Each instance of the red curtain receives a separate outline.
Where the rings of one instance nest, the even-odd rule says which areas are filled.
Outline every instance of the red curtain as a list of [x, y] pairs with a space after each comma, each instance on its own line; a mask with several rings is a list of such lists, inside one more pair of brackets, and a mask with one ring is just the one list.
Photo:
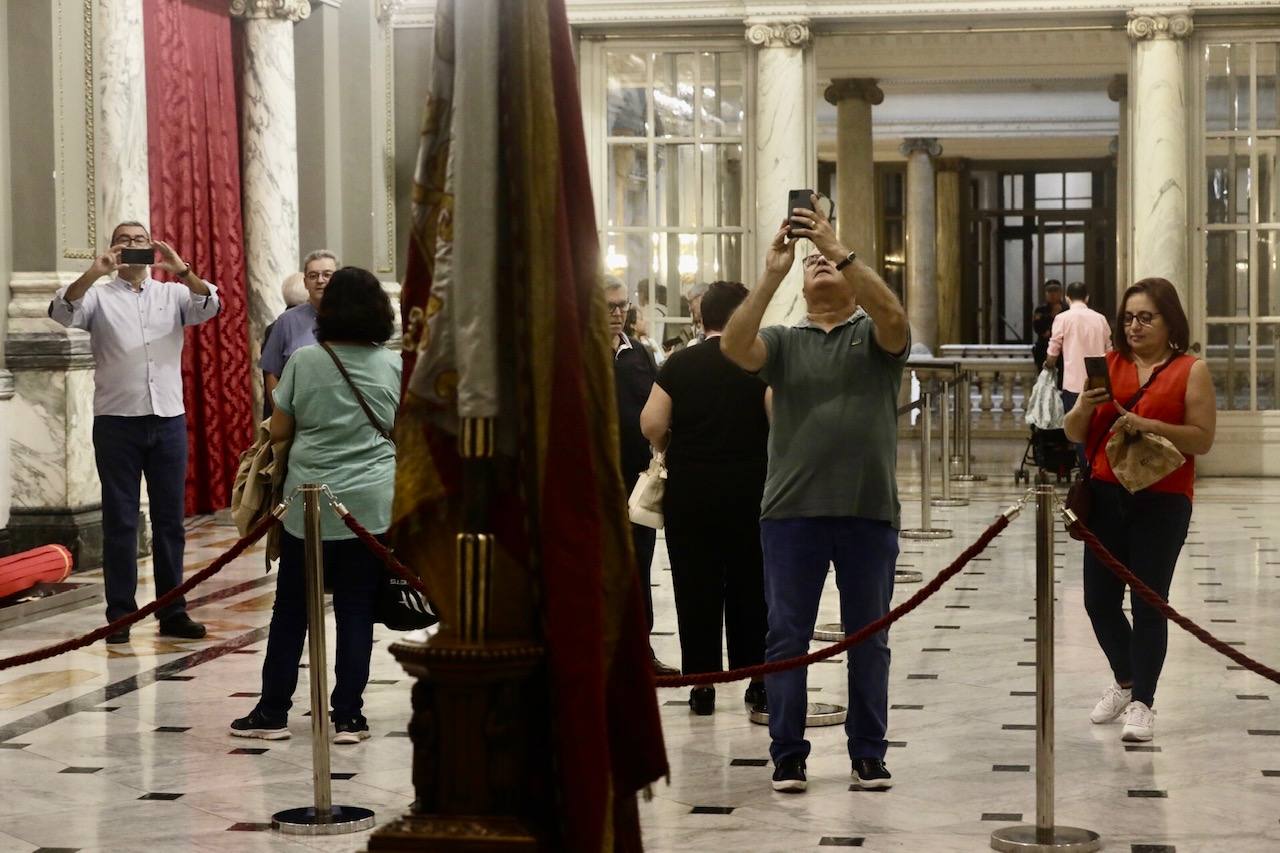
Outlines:
[[238, 455], [251, 441], [253, 428], [241, 200], [236, 84], [232, 52], [232, 27], [227, 0], [144, 0], [146, 77], [151, 230], [156, 237], [170, 243], [198, 274], [218, 285], [223, 307], [218, 318], [187, 330], [182, 366], [189, 444], [185, 507], [187, 514], [211, 512], [228, 505]]

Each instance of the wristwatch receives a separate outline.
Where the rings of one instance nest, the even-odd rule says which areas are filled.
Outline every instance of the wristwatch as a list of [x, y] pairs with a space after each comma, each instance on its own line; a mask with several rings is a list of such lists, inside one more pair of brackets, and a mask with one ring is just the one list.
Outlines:
[[856, 252], [850, 250], [849, 254], [835, 265], [835, 270], [840, 271], [851, 264], [856, 260]]

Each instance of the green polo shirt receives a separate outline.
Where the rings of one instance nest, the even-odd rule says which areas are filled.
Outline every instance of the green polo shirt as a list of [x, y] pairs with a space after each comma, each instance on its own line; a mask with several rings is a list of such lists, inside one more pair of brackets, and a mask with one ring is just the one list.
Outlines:
[[872, 319], [860, 308], [847, 321], [827, 332], [805, 320], [793, 327], [771, 326], [759, 332], [767, 348], [766, 363], [758, 374], [773, 390], [773, 420], [769, 435], [768, 471], [761, 511], [762, 519], [809, 517], [857, 517], [887, 521], [898, 529], [900, 517], [896, 480], [897, 425], [897, 398], [910, 345], [898, 357], [885, 352], [874, 340]]

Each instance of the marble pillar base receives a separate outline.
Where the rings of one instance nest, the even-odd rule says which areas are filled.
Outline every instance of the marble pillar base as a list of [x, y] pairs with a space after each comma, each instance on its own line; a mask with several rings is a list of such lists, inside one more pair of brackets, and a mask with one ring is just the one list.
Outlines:
[[101, 567], [103, 548], [102, 513], [100, 505], [76, 509], [28, 509], [15, 507], [12, 512], [8, 530], [11, 540], [12, 554], [50, 544], [64, 545], [72, 554], [74, 571], [87, 571]]
[[8, 528], [0, 528], [0, 557], [5, 557], [10, 555], [15, 552], [12, 547], [12, 539], [11, 534]]

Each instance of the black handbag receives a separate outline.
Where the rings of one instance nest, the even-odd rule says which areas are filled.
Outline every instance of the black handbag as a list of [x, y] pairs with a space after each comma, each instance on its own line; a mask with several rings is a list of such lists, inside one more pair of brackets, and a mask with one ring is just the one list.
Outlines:
[[[385, 565], [380, 565], [381, 576], [375, 604], [375, 621], [393, 630], [406, 631], [422, 629], [438, 623], [438, 618], [429, 604], [419, 592]], [[321, 347], [328, 353], [340, 373], [350, 388], [373, 428], [384, 438], [394, 446], [395, 442], [392, 434], [379, 423], [371, 408], [334, 351], [325, 343], [320, 343]]]

